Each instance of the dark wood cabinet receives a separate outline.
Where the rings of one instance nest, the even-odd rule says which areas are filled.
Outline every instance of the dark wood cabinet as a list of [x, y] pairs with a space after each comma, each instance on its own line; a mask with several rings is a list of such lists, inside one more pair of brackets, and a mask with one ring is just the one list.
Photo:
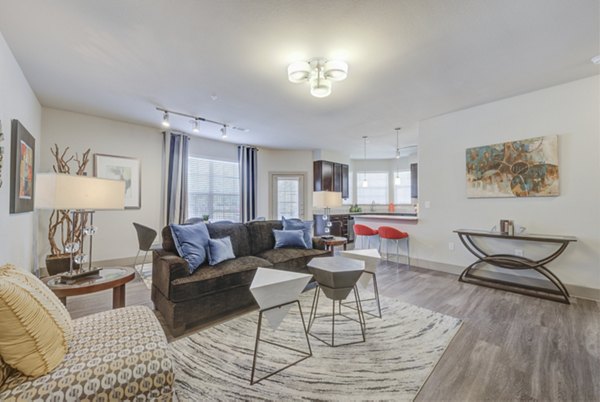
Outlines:
[[418, 198], [418, 163], [414, 163], [410, 165], [411, 181], [411, 198]]
[[341, 190], [342, 194], [342, 198], [345, 199], [349, 198], [349, 166], [345, 164], [342, 164], [342, 188]]
[[[330, 215], [329, 218], [332, 224], [329, 234], [335, 236], [348, 238], [348, 223], [349, 215]], [[317, 214], [313, 216], [314, 222], [314, 226], [315, 236], [321, 236], [326, 234], [324, 229], [325, 229], [327, 221], [322, 219], [323, 215], [321, 214]]]
[[349, 165], [320, 160], [313, 162], [313, 191], [334, 191], [342, 193], [342, 198], [349, 198]]

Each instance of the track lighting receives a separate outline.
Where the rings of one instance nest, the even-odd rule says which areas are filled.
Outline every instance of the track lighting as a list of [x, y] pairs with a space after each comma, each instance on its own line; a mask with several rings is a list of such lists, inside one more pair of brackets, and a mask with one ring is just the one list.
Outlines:
[[169, 116], [168, 112], [165, 111], [163, 115], [162, 126], [165, 127], [170, 127]]
[[193, 119], [188, 122], [192, 124], [192, 132], [196, 134], [200, 133], [199, 128], [199, 122], [203, 122], [210, 123], [222, 126], [221, 130], [222, 138], [227, 138], [228, 135], [227, 130], [229, 128], [240, 131], [245, 132], [249, 132], [250, 130], [245, 128], [234, 126], [229, 125], [222, 122], [212, 120], [202, 117], [174, 111], [165, 109], [164, 108], [156, 107], [156, 111], [157, 110], [163, 113], [162, 126], [166, 128], [172, 127], [169, 121], [170, 115], [173, 115], [185, 117]]

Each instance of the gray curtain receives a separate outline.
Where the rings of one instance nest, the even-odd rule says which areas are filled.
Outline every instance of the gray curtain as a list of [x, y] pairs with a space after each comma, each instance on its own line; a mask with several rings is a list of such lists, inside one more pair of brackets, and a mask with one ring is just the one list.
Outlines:
[[238, 148], [238, 158], [240, 173], [241, 213], [241, 222], [247, 222], [256, 219], [256, 204], [257, 182], [257, 160], [258, 148], [241, 145]]
[[166, 208], [167, 214], [167, 224], [174, 223], [182, 224], [185, 222], [187, 213], [187, 189], [188, 159], [189, 138], [186, 134], [170, 133], [170, 140], [167, 179], [167, 204]]

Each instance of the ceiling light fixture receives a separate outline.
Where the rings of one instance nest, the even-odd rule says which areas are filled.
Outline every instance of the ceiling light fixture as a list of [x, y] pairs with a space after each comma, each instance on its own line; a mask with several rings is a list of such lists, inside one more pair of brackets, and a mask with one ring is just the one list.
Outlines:
[[[162, 108], [156, 106], [156, 110], [157, 110], [163, 113], [162, 126], [167, 128], [171, 126], [169, 119], [170, 115], [174, 115], [194, 119], [189, 122], [192, 124], [192, 133], [199, 133], [199, 122], [206, 122], [244, 132], [249, 132], [250, 130], [245, 128], [234, 126], [228, 125], [222, 122], [216, 121], [201, 117]], [[226, 139], [227, 134], [221, 136]], [[221, 131], [223, 135], [223, 131], [221, 130]]]
[[[366, 170], [365, 171], [364, 173], [364, 177], [362, 183], [362, 188], [368, 188], [367, 174]], [[364, 146], [364, 161], [366, 162], [366, 147], [368, 136], [363, 136]], [[366, 169], [366, 163], [364, 168]]]
[[164, 111], [162, 123], [163, 128], [164, 127], [170, 127], [169, 116], [168, 112], [166, 111]]
[[321, 98], [329, 96], [332, 90], [332, 81], [341, 81], [347, 78], [348, 72], [348, 64], [340, 60], [326, 60], [322, 58], [315, 58], [308, 61], [299, 61], [291, 63], [288, 67], [288, 78], [291, 83], [298, 83], [309, 82], [311, 95]]
[[220, 131], [221, 131], [221, 137], [224, 139], [226, 139], [228, 135], [227, 132], [227, 125], [223, 125], [223, 126]]
[[394, 181], [395, 186], [396, 185], [400, 185], [401, 183], [401, 179], [399, 175], [399, 161], [401, 154], [400, 156], [399, 139], [399, 130], [401, 130], [401, 127], [397, 127], [396, 129], [395, 127], [396, 133], [396, 152], [395, 156], [396, 160], [396, 173]]
[[600, 55], [596, 55], [598, 56], [595, 56], [591, 59], [592, 63], [597, 64], [595, 65], [600, 65]]

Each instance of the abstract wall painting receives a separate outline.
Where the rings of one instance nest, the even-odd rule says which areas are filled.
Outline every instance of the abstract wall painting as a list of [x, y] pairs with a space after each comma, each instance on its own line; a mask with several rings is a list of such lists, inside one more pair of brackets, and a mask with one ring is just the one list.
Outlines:
[[466, 149], [466, 170], [467, 198], [526, 197], [559, 196], [558, 135], [553, 135], [471, 148]]
[[117, 156], [100, 154], [94, 154], [94, 175], [99, 178], [118, 180], [125, 180], [125, 209], [141, 209], [141, 172], [140, 161], [135, 158]]
[[11, 164], [10, 213], [20, 213], [33, 211], [34, 199], [34, 179], [35, 145], [35, 139], [18, 120], [12, 120], [11, 125]]

